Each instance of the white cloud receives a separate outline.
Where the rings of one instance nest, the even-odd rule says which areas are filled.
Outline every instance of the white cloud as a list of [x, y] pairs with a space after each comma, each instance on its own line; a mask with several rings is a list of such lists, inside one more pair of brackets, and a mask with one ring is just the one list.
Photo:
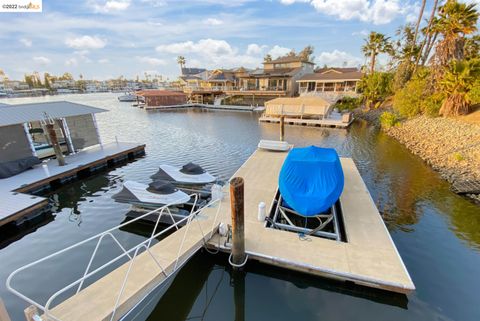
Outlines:
[[362, 63], [362, 59], [358, 57], [352, 55], [346, 52], [337, 50], [336, 49], [330, 52], [322, 52], [316, 57], [315, 62], [317, 65], [321, 67], [326, 64], [331, 67], [354, 66], [356, 66]]
[[369, 32], [369, 31], [365, 29], [361, 29], [363, 30], [357, 31], [352, 32], [352, 36], [361, 36], [365, 37], [368, 36]]
[[291, 49], [290, 48], [282, 47], [278, 45], [276, 45], [268, 52], [274, 59], [285, 55], [291, 51]]
[[157, 52], [162, 52], [175, 54], [198, 53], [205, 53], [215, 55], [230, 55], [234, 53], [234, 49], [230, 45], [229, 43], [224, 40], [206, 39], [202, 39], [197, 42], [189, 41], [164, 45], [160, 45], [156, 47]]
[[401, 16], [409, 16], [411, 12], [415, 10], [415, 5], [413, 5], [409, 2], [398, 0], [312, 0], [308, 1], [302, 0], [281, 0], [282, 3], [288, 5], [297, 2], [309, 2], [318, 12], [339, 18], [341, 20], [351, 20], [353, 19], [376, 24], [386, 24]]
[[95, 13], [109, 13], [117, 11], [121, 11], [125, 10], [130, 6], [131, 2], [131, 0], [112, 0], [104, 1], [92, 0], [88, 0], [87, 5], [93, 9]]
[[37, 63], [41, 65], [46, 65], [50, 63], [51, 61], [50, 59], [42, 56], [35, 56], [37, 57], [33, 57], [33, 60]]
[[148, 64], [155, 66], [162, 65], [166, 65], [166, 61], [161, 59], [150, 57], [148, 57], [144, 56], [146, 57], [136, 57], [140, 62]]
[[141, 2], [152, 6], [153, 7], [161, 7], [166, 5], [166, 1], [160, 0], [141, 0]]
[[209, 19], [205, 19], [204, 18], [203, 23], [208, 25], [215, 26], [222, 25], [223, 23], [223, 21], [219, 19], [213, 18], [207, 18]]
[[109, 59], [105, 58], [101, 58], [103, 59], [99, 59], [98, 62], [98, 63], [103, 64], [109, 63], [110, 62]]
[[266, 45], [260, 45], [253, 43], [248, 45], [246, 53], [248, 55], [262, 55], [264, 51], [267, 47]]
[[22, 38], [19, 41], [26, 47], [31, 47], [32, 45], [32, 41], [30, 39]]
[[93, 37], [91, 36], [86, 35], [84, 36], [72, 38], [66, 38], [65, 42], [67, 46], [72, 48], [84, 50], [87, 49], [97, 49], [105, 47], [106, 43], [106, 41], [105, 41], [100, 38], [96, 36]]
[[75, 58], [70, 58], [66, 60], [65, 63], [66, 66], [77, 66], [78, 64], [78, 60]]

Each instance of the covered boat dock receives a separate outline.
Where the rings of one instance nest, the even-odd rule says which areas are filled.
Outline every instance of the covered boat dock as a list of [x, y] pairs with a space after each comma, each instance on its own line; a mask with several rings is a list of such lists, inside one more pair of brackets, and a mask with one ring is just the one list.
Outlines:
[[[103, 143], [100, 138], [94, 114], [108, 111], [103, 109], [64, 101], [0, 106], [0, 226], [15, 221], [20, 224], [22, 218], [38, 214], [45, 210], [49, 199], [31, 194], [62, 183], [100, 168], [115, 164], [115, 162], [129, 158], [133, 158], [144, 153], [145, 145], [133, 143], [115, 142]], [[48, 122], [56, 138], [59, 150], [66, 164], [62, 166], [55, 157], [54, 144], [51, 140], [50, 132], [45, 128]]]

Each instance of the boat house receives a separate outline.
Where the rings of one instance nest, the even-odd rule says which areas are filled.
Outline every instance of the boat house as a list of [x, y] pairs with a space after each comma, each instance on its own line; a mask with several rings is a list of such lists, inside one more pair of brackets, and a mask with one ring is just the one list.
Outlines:
[[278, 117], [283, 116], [305, 118], [325, 118], [329, 113], [332, 105], [323, 98], [314, 96], [309, 96], [307, 97], [286, 97], [276, 98], [265, 103], [265, 116], [270, 117]]
[[53, 123], [53, 127], [61, 149], [64, 154], [73, 154], [84, 148], [100, 143], [94, 114], [107, 111], [102, 109], [64, 101], [58, 102], [38, 103], [15, 105], [8, 105], [0, 107], [0, 178], [19, 173], [37, 163], [42, 159], [55, 155], [49, 136], [45, 132], [44, 122], [49, 118]]
[[187, 95], [182, 92], [177, 91], [161, 90], [145, 90], [136, 93], [137, 96], [142, 97], [145, 103], [145, 109], [148, 109], [150, 107], [156, 107], [178, 105], [182, 105], [187, 103]]
[[85, 177], [99, 169], [113, 166], [124, 161], [144, 154], [145, 145], [134, 143], [112, 142], [106, 143], [101, 141], [98, 131], [95, 114], [108, 111], [103, 109], [65, 101], [0, 106], [0, 227], [10, 223], [22, 224], [24, 217], [32, 217], [44, 212], [49, 203], [47, 197], [35, 196], [27, 193], [36, 193], [53, 188], [78, 177]]

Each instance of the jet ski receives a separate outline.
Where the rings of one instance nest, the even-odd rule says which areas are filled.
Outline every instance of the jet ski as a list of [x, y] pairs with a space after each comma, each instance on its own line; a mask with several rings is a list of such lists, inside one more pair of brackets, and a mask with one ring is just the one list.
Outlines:
[[176, 185], [178, 184], [183, 185], [203, 185], [215, 182], [216, 181], [216, 177], [212, 175], [198, 165], [191, 162], [187, 164], [180, 168], [174, 166], [168, 165], [160, 165], [159, 170], [153, 175], [151, 177], [154, 181], [157, 180], [167, 181], [172, 183]]
[[180, 205], [188, 203], [190, 200], [190, 196], [185, 193], [174, 186], [171, 183], [163, 181], [156, 181], [148, 185], [132, 181], [125, 181], [123, 184], [123, 189], [112, 197], [112, 198], [118, 202], [130, 204], [145, 208], [155, 209], [167, 204], [174, 205]]

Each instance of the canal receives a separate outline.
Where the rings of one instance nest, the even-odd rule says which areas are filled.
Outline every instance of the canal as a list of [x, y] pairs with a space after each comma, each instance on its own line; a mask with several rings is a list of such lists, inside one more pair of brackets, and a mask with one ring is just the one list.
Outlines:
[[[479, 295], [480, 281], [480, 206], [450, 192], [448, 184], [418, 158], [397, 142], [363, 122], [357, 121], [349, 130], [294, 127], [286, 127], [286, 140], [298, 146], [316, 145], [335, 148], [340, 155], [353, 158], [384, 220], [417, 288], [410, 296], [396, 295], [291, 272], [252, 262], [247, 266], [240, 297], [224, 255], [198, 254], [184, 267], [167, 292], [158, 302], [148, 320], [235, 320], [235, 309], [244, 306], [245, 320], [445, 320], [480, 321]], [[131, 180], [146, 183], [161, 163], [180, 165], [192, 160], [224, 180], [228, 179], [255, 149], [259, 139], [278, 139], [278, 125], [258, 122], [259, 114], [243, 112], [208, 111], [199, 109], [165, 112], [148, 112], [117, 101], [116, 93], [8, 99], [5, 103], [57, 100], [68, 100], [111, 110], [97, 115], [101, 138], [105, 142], [117, 140], [147, 143], [146, 156], [123, 166], [67, 185], [49, 194], [53, 206], [51, 215], [22, 232], [14, 234], [2, 231], [0, 248], [0, 296], [5, 302], [13, 320], [24, 320], [23, 311], [27, 304], [9, 293], [5, 287], [5, 280], [12, 270], [123, 222], [130, 206], [114, 202], [111, 196], [121, 189], [122, 180]], [[43, 303], [52, 293], [82, 274], [94, 245], [42, 265], [16, 279], [14, 285]], [[144, 239], [147, 226], [139, 225], [116, 234], [123, 243], [133, 245]], [[96, 267], [114, 253], [106, 247], [101, 249]]]

